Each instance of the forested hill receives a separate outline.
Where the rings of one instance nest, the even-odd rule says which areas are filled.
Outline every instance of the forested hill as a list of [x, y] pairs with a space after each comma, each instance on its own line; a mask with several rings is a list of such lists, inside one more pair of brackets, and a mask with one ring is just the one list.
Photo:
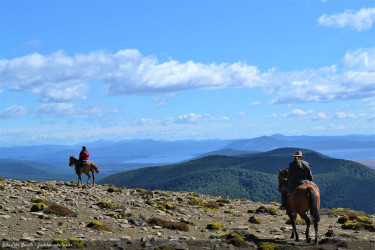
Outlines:
[[264, 202], [281, 200], [277, 188], [277, 180], [278, 168], [285, 169], [294, 158], [290, 157], [298, 150], [302, 151], [306, 160], [311, 164], [314, 180], [320, 188], [321, 196], [321, 207], [325, 208], [340, 207], [347, 207], [375, 214], [375, 170], [355, 162], [332, 158], [311, 150], [294, 148], [281, 148], [272, 151], [234, 156], [208, 156], [182, 163], [157, 167], [150, 167], [118, 173], [99, 180], [101, 184], [111, 183], [117, 186], [124, 186], [130, 188], [136, 187], [154, 190], [158, 189], [176, 191], [184, 190], [215, 195], [228, 195], [232, 198], [246, 198], [251, 200]]

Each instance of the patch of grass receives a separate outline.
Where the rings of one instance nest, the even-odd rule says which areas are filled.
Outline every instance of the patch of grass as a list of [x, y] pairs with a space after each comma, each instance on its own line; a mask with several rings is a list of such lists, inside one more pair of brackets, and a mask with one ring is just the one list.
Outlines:
[[156, 225], [165, 228], [173, 230], [185, 231], [185, 232], [189, 231], [188, 225], [186, 223], [182, 222], [178, 222], [165, 220], [158, 218], [148, 218], [147, 217], [146, 222], [151, 225]]
[[215, 233], [214, 233], [212, 234], [211, 234], [209, 238], [214, 239], [220, 239], [223, 235]]
[[225, 210], [224, 213], [230, 214], [234, 215], [235, 213], [235, 211], [231, 210]]
[[87, 246], [86, 242], [81, 239], [75, 238], [69, 238], [68, 240], [70, 244], [73, 248], [85, 248]]
[[[299, 217], [296, 219], [296, 225], [306, 225], [306, 224], [305, 220]], [[292, 224], [290, 219], [289, 218], [286, 222], [286, 224], [291, 225]]]
[[41, 198], [32, 198], [31, 202], [34, 203], [45, 203], [46, 205], [47, 201], [48, 200]]
[[204, 206], [208, 203], [197, 198], [194, 198], [190, 200], [189, 203], [191, 205]]
[[349, 216], [347, 215], [343, 215], [339, 217], [338, 222], [338, 223], [343, 224], [350, 220]]
[[219, 210], [214, 208], [208, 208], [203, 206], [200, 208], [206, 211], [211, 213], [215, 213], [219, 212]]
[[258, 245], [258, 249], [263, 250], [273, 250], [278, 247], [282, 247], [283, 245], [272, 242], [260, 242]]
[[107, 190], [107, 192], [114, 193], [112, 192], [116, 192], [121, 193], [122, 192], [121, 189], [120, 189], [116, 187], [109, 187]]
[[345, 229], [360, 230], [364, 228], [364, 223], [352, 221], [350, 220], [348, 221], [347, 221], [340, 227], [343, 229]]
[[261, 224], [261, 220], [257, 217], [255, 216], [251, 216], [248, 221], [249, 222], [253, 224]]
[[273, 215], [277, 215], [278, 213], [278, 209], [277, 209], [273, 207], [269, 207], [261, 206], [254, 212], [259, 213], [267, 213]]
[[58, 238], [57, 238], [53, 240], [52, 243], [53, 245], [57, 245], [59, 248], [66, 249], [66, 248], [71, 246], [69, 241], [64, 239]]
[[219, 198], [215, 201], [219, 203], [229, 204], [230, 202], [229, 197], [225, 196], [223, 196]]
[[273, 206], [280, 207], [281, 205], [281, 204], [277, 202], [270, 202], [270, 204], [275, 205]]
[[175, 206], [169, 203], [165, 203], [164, 206], [166, 209], [170, 210], [175, 209]]
[[34, 187], [34, 184], [32, 183], [27, 183], [27, 186], [32, 187]]
[[226, 238], [227, 241], [229, 241], [229, 243], [237, 247], [246, 248], [248, 247], [248, 245], [245, 241], [238, 233], [233, 232], [229, 234], [228, 234]]
[[99, 222], [95, 221], [91, 221], [86, 227], [88, 227], [103, 231], [105, 231], [113, 233], [113, 231], [107, 226]]
[[101, 208], [112, 209], [114, 206], [112, 203], [104, 201], [101, 201], [95, 204]]
[[34, 203], [32, 207], [31, 208], [30, 212], [36, 212], [44, 210], [48, 208], [48, 207], [45, 203], [41, 203], [41, 202], [39, 203]]
[[42, 195], [46, 195], [45, 191], [41, 190], [40, 190], [36, 192], [38, 193], [36, 194]]
[[159, 210], [165, 212], [166, 210], [166, 208], [162, 205], [158, 205], [157, 208]]
[[178, 196], [177, 201], [183, 202], [184, 200], [184, 198], [183, 197], [179, 197]]
[[72, 217], [77, 217], [77, 214], [68, 208], [57, 204], [54, 204], [50, 206], [44, 211], [44, 213], [49, 214], [54, 214], [58, 216], [60, 216], [67, 217], [65, 216]]
[[206, 227], [207, 229], [221, 231], [219, 232], [226, 231], [225, 227], [220, 223], [218, 222], [211, 222], [213, 223], [209, 223]]

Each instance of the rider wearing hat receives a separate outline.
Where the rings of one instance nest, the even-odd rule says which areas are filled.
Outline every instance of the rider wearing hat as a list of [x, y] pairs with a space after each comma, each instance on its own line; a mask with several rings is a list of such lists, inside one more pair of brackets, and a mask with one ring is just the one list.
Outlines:
[[297, 151], [293, 156], [294, 157], [294, 161], [289, 164], [288, 173], [288, 177], [286, 181], [285, 179], [284, 187], [282, 190], [281, 194], [282, 202], [281, 209], [285, 209], [288, 195], [292, 193], [296, 187], [302, 184], [312, 184], [316, 186], [313, 182], [312, 172], [311, 171], [311, 167], [309, 163], [303, 160], [304, 156], [303, 156], [301, 151]]
[[88, 151], [87, 151], [85, 146], [83, 146], [81, 151], [79, 155], [79, 160], [78, 167], [82, 167], [84, 163], [84, 162], [88, 161], [89, 157], [89, 155]]

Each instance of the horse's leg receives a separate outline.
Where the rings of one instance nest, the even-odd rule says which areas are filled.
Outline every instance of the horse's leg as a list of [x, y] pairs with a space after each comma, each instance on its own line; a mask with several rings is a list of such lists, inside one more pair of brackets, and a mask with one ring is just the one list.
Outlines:
[[93, 170], [91, 170], [93, 178], [93, 186], [95, 186], [95, 171]]
[[308, 216], [307, 217], [306, 213], [300, 213], [301, 218], [303, 218], [305, 220], [306, 224], [306, 232], [305, 230], [306, 239], [307, 243], [310, 243], [311, 241], [311, 237], [309, 236], [310, 220]]
[[78, 186], [80, 186], [80, 182], [82, 186], [83, 183], [82, 182], [81, 173], [79, 173], [78, 176]]
[[315, 244], [318, 245], [318, 222], [316, 221], [314, 221], [315, 236]]
[[296, 221], [297, 215], [296, 213], [288, 212], [288, 215], [291, 221], [293, 230], [292, 231], [291, 237], [289, 238], [293, 239], [295, 237], [297, 242], [298, 240], [299, 242], [299, 238], [296, 226]]
[[91, 177], [89, 172], [86, 172], [88, 173], [84, 173], [88, 176], [87, 183], [88, 186], [89, 182], [89, 181]]

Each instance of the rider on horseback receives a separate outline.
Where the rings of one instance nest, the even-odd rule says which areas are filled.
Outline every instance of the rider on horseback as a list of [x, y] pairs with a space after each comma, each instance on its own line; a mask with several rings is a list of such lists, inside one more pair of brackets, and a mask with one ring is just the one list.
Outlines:
[[88, 161], [89, 155], [88, 151], [87, 151], [85, 146], [83, 146], [81, 151], [79, 155], [78, 169], [83, 166], [84, 163]]
[[307, 162], [302, 160], [304, 157], [301, 151], [297, 151], [293, 156], [295, 160], [289, 164], [288, 174], [288, 178], [284, 179], [284, 183], [283, 187], [281, 191], [281, 196], [282, 202], [281, 209], [285, 209], [287, 205], [287, 198], [289, 194], [293, 193], [294, 189], [298, 186], [302, 184], [311, 184], [316, 185], [313, 181], [310, 164]]

